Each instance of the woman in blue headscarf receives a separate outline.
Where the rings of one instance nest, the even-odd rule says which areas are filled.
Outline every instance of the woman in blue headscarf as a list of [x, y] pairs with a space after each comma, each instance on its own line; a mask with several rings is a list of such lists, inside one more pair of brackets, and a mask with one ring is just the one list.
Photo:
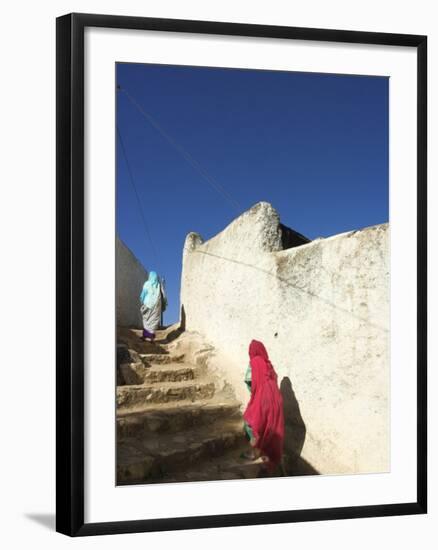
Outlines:
[[163, 286], [160, 281], [156, 271], [150, 271], [148, 279], [144, 284], [140, 296], [141, 308], [141, 312], [143, 320], [143, 338], [146, 339], [154, 340], [155, 336], [155, 330], [159, 327], [161, 320], [161, 312], [165, 309], [167, 302]]

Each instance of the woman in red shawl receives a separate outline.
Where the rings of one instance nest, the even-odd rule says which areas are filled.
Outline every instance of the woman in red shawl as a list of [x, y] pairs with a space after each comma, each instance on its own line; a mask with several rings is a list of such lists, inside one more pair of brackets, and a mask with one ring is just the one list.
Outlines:
[[[246, 423], [249, 427], [250, 442], [252, 446], [258, 450], [258, 454], [263, 457], [267, 469], [271, 472], [280, 464], [282, 458], [284, 438], [284, 427], [283, 400], [277, 382], [277, 376], [271, 363], [264, 345], [254, 339], [250, 344], [249, 349], [251, 376], [250, 388], [251, 392], [251, 397], [243, 416]], [[247, 384], [250, 381], [246, 377]]]

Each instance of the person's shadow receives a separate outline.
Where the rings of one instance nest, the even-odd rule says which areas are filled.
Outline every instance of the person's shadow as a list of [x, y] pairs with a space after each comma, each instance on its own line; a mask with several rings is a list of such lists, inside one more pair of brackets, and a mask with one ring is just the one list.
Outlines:
[[285, 425], [285, 433], [283, 457], [283, 467], [285, 476], [310, 475], [320, 474], [314, 467], [301, 457], [301, 453], [303, 448], [306, 435], [306, 427], [300, 411], [300, 408], [297, 400], [289, 377], [284, 377], [281, 382], [280, 389], [283, 399], [283, 405]]
[[167, 344], [178, 338], [186, 329], [186, 317], [184, 305], [182, 305], [180, 315], [180, 322], [178, 326], [169, 332], [167, 334], [165, 338], [158, 341], [161, 344]]

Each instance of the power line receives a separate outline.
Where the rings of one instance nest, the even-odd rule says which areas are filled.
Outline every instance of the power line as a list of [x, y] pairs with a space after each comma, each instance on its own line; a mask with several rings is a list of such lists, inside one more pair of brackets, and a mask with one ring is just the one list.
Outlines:
[[130, 165], [128, 159], [125, 147], [120, 131], [118, 124], [117, 127], [117, 132], [123, 154], [129, 175], [129, 179], [131, 183], [137, 202], [139, 209], [140, 215], [142, 219], [146, 234], [148, 238], [150, 245], [152, 251], [158, 264], [159, 264], [159, 260], [157, 252], [154, 246], [145, 216], [143, 210], [141, 202]]
[[156, 120], [148, 113], [141, 106], [126, 90], [118, 86], [118, 89], [123, 92], [129, 100], [152, 126], [163, 136], [170, 145], [176, 149], [183, 158], [187, 161], [190, 166], [202, 176], [207, 183], [231, 205], [234, 210], [240, 213], [241, 208], [237, 201], [231, 197], [227, 191], [208, 173], [206, 169], [199, 164], [186, 149], [164, 130]]

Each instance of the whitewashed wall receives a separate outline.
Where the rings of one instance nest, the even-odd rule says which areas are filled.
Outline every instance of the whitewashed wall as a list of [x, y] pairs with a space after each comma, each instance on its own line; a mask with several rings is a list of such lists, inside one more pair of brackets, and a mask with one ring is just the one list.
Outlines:
[[[203, 244], [200, 235], [189, 233], [184, 247], [181, 301], [185, 311], [187, 329], [200, 332], [219, 350], [215, 365], [232, 385], [244, 404], [249, 396], [242, 380], [248, 361], [247, 348], [252, 338], [264, 341], [279, 377], [279, 383], [283, 383], [295, 401], [291, 406], [299, 411], [305, 426], [305, 438], [301, 456], [321, 473], [381, 472], [389, 470], [389, 428], [388, 407], [389, 375], [389, 272], [388, 224], [380, 225], [319, 240], [288, 250], [281, 250], [278, 215], [268, 203], [260, 203], [237, 219], [218, 235]], [[297, 434], [292, 425], [292, 438]]]
[[128, 247], [116, 236], [116, 288], [117, 310], [117, 325], [141, 328], [142, 326], [139, 297], [143, 285], [148, 276], [147, 272]]

